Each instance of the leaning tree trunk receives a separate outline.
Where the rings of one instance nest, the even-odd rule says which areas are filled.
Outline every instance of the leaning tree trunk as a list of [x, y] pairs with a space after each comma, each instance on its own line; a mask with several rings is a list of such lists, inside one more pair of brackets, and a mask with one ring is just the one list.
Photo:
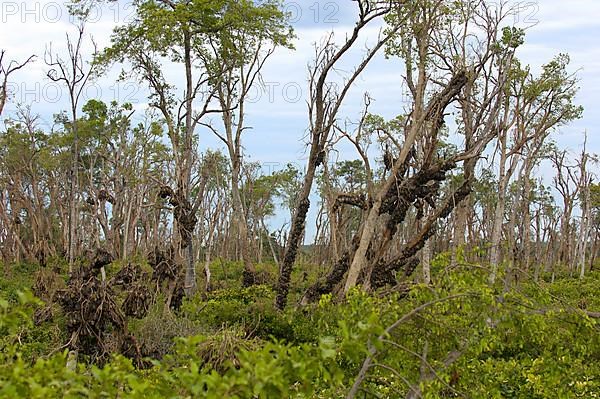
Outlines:
[[433, 122], [433, 131], [437, 133], [442, 128], [444, 111], [448, 106], [462, 90], [467, 83], [468, 77], [466, 70], [460, 70], [451, 78], [446, 87], [425, 105], [425, 89], [426, 81], [424, 67], [422, 67], [419, 79], [419, 88], [415, 101], [415, 105], [410, 126], [398, 158], [393, 165], [391, 174], [385, 181], [376, 197], [364, 223], [358, 248], [352, 260], [344, 288], [344, 294], [357, 284], [361, 272], [367, 267], [367, 253], [377, 229], [380, 211], [387, 194], [396, 182], [398, 173], [404, 166], [418, 137], [422, 132], [428, 122]]
[[309, 198], [312, 187], [316, 169], [321, 164], [323, 155], [316, 146], [312, 146], [311, 153], [309, 159], [308, 168], [304, 178], [303, 184], [294, 215], [283, 258], [281, 262], [276, 301], [276, 305], [279, 310], [285, 308], [290, 287], [292, 269], [296, 259], [301, 240], [304, 234], [307, 215], [310, 207], [310, 202]]
[[294, 216], [292, 220], [292, 224], [280, 270], [277, 292], [276, 305], [278, 309], [283, 309], [287, 302], [292, 270], [296, 258], [299, 245], [304, 233], [307, 214], [310, 207], [310, 202], [309, 198], [316, 170], [323, 163], [325, 155], [325, 147], [328, 142], [330, 132], [336, 121], [337, 115], [350, 88], [374, 57], [385, 45], [397, 31], [399, 27], [390, 30], [378, 40], [377, 44], [370, 48], [361, 62], [347, 78], [337, 97], [332, 98], [331, 88], [327, 87], [329, 73], [335, 70], [339, 61], [358, 41], [360, 32], [376, 19], [384, 16], [391, 11], [391, 7], [381, 6], [371, 6], [370, 2], [358, 0], [360, 13], [351, 35], [347, 36], [345, 43], [339, 47], [335, 46], [331, 40], [331, 35], [325, 46], [333, 46], [319, 53], [310, 79], [311, 99], [309, 106], [309, 111], [311, 122], [311, 149], [306, 173]]

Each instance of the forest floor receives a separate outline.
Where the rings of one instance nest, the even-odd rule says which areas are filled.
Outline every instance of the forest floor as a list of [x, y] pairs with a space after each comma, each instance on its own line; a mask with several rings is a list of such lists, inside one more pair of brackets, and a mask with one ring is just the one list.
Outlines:
[[408, 288], [368, 294], [357, 288], [342, 300], [332, 295], [323, 296], [318, 303], [305, 306], [296, 305], [307, 287], [324, 271], [314, 266], [300, 266], [294, 274], [289, 309], [280, 313], [274, 305], [277, 266], [268, 264], [258, 265], [262, 284], [247, 288], [241, 286], [243, 267], [237, 262], [213, 261], [213, 289], [188, 298], [165, 294], [166, 283], [153, 278], [153, 270], [146, 261], [107, 264], [105, 281], [88, 272], [67, 277], [63, 261], [40, 270], [38, 265], [20, 264], [4, 265], [0, 283], [0, 398], [107, 397], [156, 398], [170, 397], [247, 398], [418, 398], [466, 397], [473, 398], [600, 398], [600, 272], [593, 272], [584, 279], [560, 276], [553, 281], [517, 282], [508, 291], [502, 283], [490, 288], [485, 268], [465, 263], [451, 269], [445, 256], [440, 256], [432, 263], [433, 284], [413, 284]]

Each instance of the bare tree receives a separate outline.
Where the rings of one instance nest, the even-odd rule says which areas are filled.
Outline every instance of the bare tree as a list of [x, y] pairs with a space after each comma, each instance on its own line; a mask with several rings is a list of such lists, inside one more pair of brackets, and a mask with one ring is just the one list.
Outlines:
[[[64, 59], [60, 55], [53, 53], [51, 45], [46, 51], [44, 57], [46, 63], [49, 68], [47, 76], [51, 81], [63, 84], [68, 90], [70, 105], [70, 129], [73, 137], [71, 149], [72, 155], [70, 181], [69, 204], [69, 236], [68, 249], [69, 273], [73, 272], [73, 265], [76, 255], [78, 243], [77, 226], [79, 221], [78, 212], [79, 196], [78, 198], [79, 168], [78, 109], [80, 104], [80, 100], [88, 82], [95, 70], [96, 66], [92, 61], [87, 67], [82, 55], [85, 36], [86, 13], [76, 26], [77, 34], [75, 41], [67, 34], [66, 38], [67, 52], [68, 59]], [[96, 55], [96, 46], [92, 39], [92, 44]]]
[[[383, 274], [392, 272], [405, 266], [423, 246], [432, 233], [437, 219], [448, 216], [452, 209], [469, 194], [472, 178], [467, 180], [453, 193], [444, 198], [439, 205], [433, 206], [433, 200], [438, 194], [441, 181], [446, 180], [446, 174], [458, 164], [478, 157], [495, 134], [493, 122], [506, 80], [506, 66], [519, 43], [515, 40], [505, 40], [502, 51], [493, 51], [498, 45], [500, 15], [493, 18], [488, 15], [483, 20], [487, 37], [482, 52], [475, 52], [472, 60], [464, 56], [449, 56], [441, 50], [450, 46], [441, 33], [447, 33], [441, 21], [446, 18], [442, 0], [431, 2], [417, 2], [418, 6], [413, 9], [400, 8], [397, 13], [408, 22], [398, 36], [397, 53], [403, 57], [406, 65], [406, 81], [411, 93], [412, 105], [403, 125], [404, 141], [397, 144], [398, 155], [394, 158], [388, 175], [373, 199], [360, 234], [356, 251], [352, 256], [344, 288], [344, 293], [358, 283], [360, 275], [364, 273], [366, 286], [370, 285], [375, 269], [380, 280]], [[484, 79], [494, 75], [494, 84], [485, 100], [484, 111], [470, 131], [479, 133], [477, 137], [470, 137], [461, 153], [447, 158], [436, 156], [440, 133], [445, 124], [444, 113], [447, 107], [459, 98], [465, 87], [476, 79]], [[400, 255], [386, 260], [385, 256], [391, 241], [410, 206], [416, 203], [422, 210], [421, 201], [430, 202], [435, 210], [424, 222], [421, 229], [402, 248]], [[414, 157], [415, 145], [420, 139], [427, 142], [426, 155], [413, 176], [408, 178], [409, 168]], [[381, 216], [387, 214], [391, 217], [383, 234], [384, 239], [374, 243]], [[457, 29], [452, 32], [454, 38], [449, 43], [459, 43], [472, 35], [468, 29]], [[465, 7], [471, 13], [478, 8]], [[474, 18], [473, 14], [466, 13], [466, 18]], [[443, 80], [434, 75], [447, 75]], [[513, 37], [512, 32], [507, 32], [508, 39]], [[494, 65], [496, 69], [491, 71], [487, 67]], [[428, 188], [420, 189], [425, 183]], [[435, 94], [427, 95], [435, 90]]]
[[498, 125], [499, 180], [498, 191], [498, 200], [495, 212], [494, 223], [491, 240], [490, 261], [491, 266], [490, 283], [494, 283], [497, 275], [497, 271], [501, 256], [501, 239], [506, 199], [506, 192], [512, 177], [523, 157], [522, 149], [530, 141], [542, 145], [552, 130], [580, 116], [582, 111], [580, 107], [574, 106], [573, 101], [576, 91], [577, 78], [566, 71], [569, 61], [569, 57], [561, 55], [543, 67], [543, 72], [539, 78], [533, 77], [528, 68], [523, 68], [517, 63], [511, 66], [513, 79], [510, 84], [510, 95], [505, 100]]
[[336, 68], [341, 59], [358, 43], [359, 36], [370, 24], [389, 13], [391, 9], [392, 1], [373, 2], [365, 0], [357, 0], [358, 20], [352, 32], [341, 46], [335, 46], [333, 33], [328, 36], [320, 47], [316, 49], [314, 64], [310, 68], [310, 85], [309, 116], [310, 120], [309, 139], [310, 147], [308, 161], [301, 192], [296, 202], [297, 206], [291, 225], [284, 255], [281, 264], [277, 292], [276, 304], [279, 309], [283, 309], [286, 305], [292, 271], [305, 229], [305, 224], [310, 205], [309, 197], [311, 192], [316, 171], [325, 161], [326, 149], [333, 127], [337, 120], [340, 109], [348, 93], [356, 80], [375, 56], [392, 37], [394, 29], [380, 36], [374, 46], [370, 48], [360, 64], [346, 78], [337, 93], [330, 76], [336, 72]]
[[[562, 198], [563, 205], [560, 221], [560, 232], [558, 246], [558, 254], [557, 259], [563, 266], [567, 265], [573, 272], [571, 258], [573, 243], [572, 236], [574, 232], [574, 228], [571, 222], [576, 200], [579, 194], [580, 187], [578, 184], [578, 179], [576, 175], [576, 166], [568, 164], [567, 155], [567, 150], [561, 151], [555, 149], [551, 155], [550, 158], [556, 171], [555, 177], [553, 179], [554, 186]], [[556, 271], [553, 269], [553, 278]]]
[[11, 75], [25, 67], [27, 65], [35, 60], [35, 55], [30, 56], [27, 60], [21, 63], [12, 60], [7, 63], [5, 58], [6, 52], [3, 48], [0, 52], [0, 114], [1, 116], [5, 106], [8, 98], [10, 94], [8, 89], [9, 79]]
[[587, 146], [587, 134], [586, 132], [583, 147], [578, 163], [579, 171], [579, 178], [577, 183], [579, 187], [581, 216], [579, 230], [579, 238], [577, 241], [577, 253], [576, 257], [580, 278], [584, 278], [586, 273], [588, 253], [588, 247], [591, 236], [591, 218], [592, 220], [591, 209], [592, 205], [591, 200], [591, 187], [594, 177], [590, 171], [589, 164], [598, 162], [597, 158], [591, 155], [586, 152]]
[[238, 238], [234, 241], [239, 245], [244, 268], [244, 285], [248, 286], [254, 283], [254, 269], [249, 248], [250, 242], [247, 215], [248, 211], [244, 206], [240, 187], [243, 158], [242, 149], [242, 135], [250, 128], [246, 122], [246, 113], [248, 98], [251, 90], [259, 84], [263, 68], [278, 46], [291, 47], [292, 34], [285, 20], [284, 14], [275, 8], [266, 8], [267, 13], [250, 11], [249, 15], [243, 15], [247, 22], [235, 28], [230, 28], [213, 37], [208, 37], [210, 56], [205, 59], [207, 70], [216, 69], [212, 74], [219, 77], [208, 82], [213, 88], [216, 100], [222, 110], [221, 115], [224, 133], [215, 128], [212, 123], [201, 123], [210, 130], [226, 145], [231, 165], [231, 188], [233, 217]]

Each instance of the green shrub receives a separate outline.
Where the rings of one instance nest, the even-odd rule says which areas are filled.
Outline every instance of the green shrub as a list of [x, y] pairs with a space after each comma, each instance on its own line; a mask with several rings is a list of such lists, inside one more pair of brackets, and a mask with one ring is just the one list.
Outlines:
[[0, 298], [3, 298], [13, 304], [19, 303], [19, 293], [27, 290], [31, 290], [34, 280], [34, 273], [38, 270], [38, 266], [36, 264], [20, 262], [4, 268], [5, 272], [4, 275], [0, 275]]
[[154, 359], [161, 359], [172, 350], [175, 344], [175, 339], [179, 337], [186, 337], [196, 335], [207, 331], [199, 323], [184, 317], [179, 317], [170, 310], [165, 308], [163, 301], [159, 299], [151, 308], [147, 316], [140, 320], [134, 319], [130, 319], [129, 324], [129, 330], [136, 338], [142, 349], [143, 354]]
[[[145, 345], [155, 345], [163, 360], [153, 360], [149, 369], [137, 370], [129, 360], [117, 355], [101, 367], [81, 363], [76, 367], [69, 367], [69, 354], [62, 352], [33, 360], [34, 354], [45, 351], [53, 335], [43, 327], [33, 327], [31, 317], [38, 302], [29, 294], [17, 294], [17, 305], [2, 299], [0, 306], [0, 397], [62, 398], [105, 397], [148, 398], [202, 397], [211, 398], [321, 398], [344, 397], [355, 380], [366, 357], [372, 355], [372, 363], [361, 386], [376, 397], [405, 397], [410, 386], [418, 386], [424, 398], [468, 396], [475, 398], [592, 398], [600, 396], [600, 339], [598, 320], [587, 316], [584, 309], [597, 311], [600, 280], [595, 273], [584, 279], [564, 279], [552, 284], [525, 283], [508, 292], [494, 291], [487, 286], [485, 273], [476, 268], [462, 267], [438, 277], [437, 286], [415, 285], [408, 293], [378, 297], [354, 288], [342, 302], [336, 302], [331, 295], [323, 296], [318, 305], [278, 313], [273, 307], [274, 292], [267, 286], [216, 291], [203, 299], [199, 296], [186, 301], [180, 313], [163, 312], [157, 305], [144, 320], [131, 322], [130, 328]], [[386, 328], [400, 320], [395, 329], [386, 332]], [[430, 368], [436, 371], [425, 378]]]

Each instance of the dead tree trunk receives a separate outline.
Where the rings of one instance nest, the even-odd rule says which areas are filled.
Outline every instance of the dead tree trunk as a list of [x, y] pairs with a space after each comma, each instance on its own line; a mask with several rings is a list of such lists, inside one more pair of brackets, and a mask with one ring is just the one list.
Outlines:
[[280, 309], [285, 308], [290, 287], [291, 274], [301, 240], [304, 235], [306, 219], [310, 206], [309, 198], [317, 168], [325, 161], [325, 149], [339, 110], [347, 94], [354, 82], [367, 66], [373, 58], [391, 37], [392, 32], [380, 39], [374, 47], [370, 49], [361, 63], [346, 81], [339, 93], [332, 93], [329, 80], [330, 74], [336, 67], [341, 58], [357, 43], [360, 33], [373, 21], [387, 14], [390, 10], [390, 5], [380, 5], [364, 0], [358, 0], [359, 19], [351, 35], [342, 46], [338, 48], [334, 45], [332, 34], [327, 40], [324, 46], [317, 51], [315, 64], [311, 72], [310, 88], [311, 98], [309, 105], [309, 113], [311, 122], [310, 135], [310, 150], [307, 167], [301, 191], [297, 201], [297, 207], [293, 217], [284, 255], [281, 264], [277, 289], [276, 306]]

